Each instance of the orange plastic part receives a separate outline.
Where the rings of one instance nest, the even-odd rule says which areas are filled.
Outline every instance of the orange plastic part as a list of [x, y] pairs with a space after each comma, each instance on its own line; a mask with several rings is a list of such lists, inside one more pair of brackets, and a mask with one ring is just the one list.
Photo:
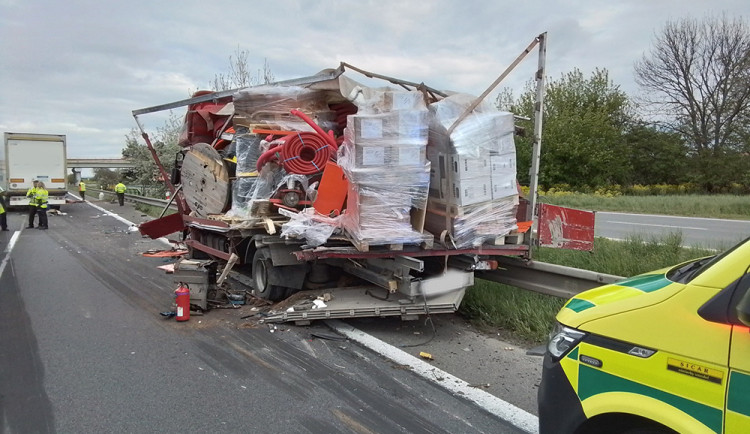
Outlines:
[[341, 168], [334, 161], [328, 161], [324, 169], [323, 174], [318, 189], [318, 193], [316, 199], [312, 205], [318, 213], [328, 216], [335, 216], [340, 215], [346, 199], [348, 188], [348, 182]]

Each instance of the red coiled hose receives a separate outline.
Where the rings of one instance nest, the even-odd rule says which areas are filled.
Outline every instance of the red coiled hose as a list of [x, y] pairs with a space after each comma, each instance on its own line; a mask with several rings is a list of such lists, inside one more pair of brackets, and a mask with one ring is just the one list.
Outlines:
[[322, 137], [318, 134], [313, 132], [296, 132], [298, 133], [288, 135], [283, 138], [284, 144], [270, 149], [262, 154], [259, 158], [256, 165], [257, 170], [260, 171], [267, 162], [274, 158], [277, 153], [280, 153], [280, 163], [288, 173], [302, 174], [307, 175], [318, 173], [322, 171], [327, 163], [336, 153], [336, 148], [331, 146], [327, 135]]
[[318, 173], [322, 171], [327, 163], [336, 152], [336, 148], [329, 143], [327, 135], [323, 136], [316, 133], [308, 132], [299, 132], [293, 135], [286, 136], [284, 145], [281, 151], [281, 164], [288, 173], [292, 173], [308, 175]]
[[256, 166], [258, 171], [279, 152], [280, 154], [280, 162], [286, 171], [290, 173], [309, 175], [321, 172], [329, 160], [335, 157], [338, 146], [332, 132], [326, 133], [305, 114], [295, 109], [290, 112], [307, 123], [317, 132], [297, 132], [286, 136], [282, 139], [284, 143], [265, 152], [259, 157]]

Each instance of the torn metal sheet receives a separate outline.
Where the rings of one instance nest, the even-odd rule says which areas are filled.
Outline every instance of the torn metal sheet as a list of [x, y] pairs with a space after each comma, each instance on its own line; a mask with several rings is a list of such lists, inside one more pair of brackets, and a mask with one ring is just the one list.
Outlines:
[[538, 230], [540, 246], [585, 251], [593, 251], [595, 216], [594, 211], [587, 211], [539, 203], [539, 217]]
[[465, 293], [465, 289], [429, 298], [425, 301], [421, 296], [411, 299], [398, 295], [385, 298], [374, 297], [370, 293], [374, 288], [367, 286], [366, 287], [327, 289], [332, 297], [325, 308], [287, 311], [269, 315], [262, 320], [267, 323], [290, 322], [290, 321], [303, 322], [321, 319], [400, 316], [405, 317], [420, 315], [443, 313], [453, 313], [458, 309]]

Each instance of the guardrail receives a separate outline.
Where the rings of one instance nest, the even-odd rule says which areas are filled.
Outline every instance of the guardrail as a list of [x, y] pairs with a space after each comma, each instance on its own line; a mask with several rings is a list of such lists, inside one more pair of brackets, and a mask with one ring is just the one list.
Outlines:
[[477, 272], [475, 277], [563, 298], [569, 298], [583, 291], [624, 279], [624, 277], [536, 261], [527, 261], [506, 257], [498, 258], [499, 270]]
[[[624, 279], [624, 277], [536, 261], [526, 261], [508, 257], [500, 257], [498, 260], [499, 266], [498, 270], [486, 271], [477, 271], [476, 277], [482, 279], [505, 284], [536, 292], [567, 299], [583, 291]], [[164, 208], [170, 201], [125, 193], [126, 201]], [[107, 190], [89, 189], [88, 191], [98, 194], [102, 192], [115, 198], [115, 193]], [[174, 203], [169, 208], [178, 209]]]
[[[129, 194], [126, 192], [125, 196], [125, 200], [130, 202], [137, 203], [163, 208], [170, 202], [167, 200], [158, 199], [139, 195]], [[116, 193], [112, 191], [89, 188], [86, 193], [95, 193], [98, 197], [99, 193], [103, 193], [109, 197], [116, 198]], [[177, 207], [173, 202], [170, 206], [170, 209], [177, 209]]]

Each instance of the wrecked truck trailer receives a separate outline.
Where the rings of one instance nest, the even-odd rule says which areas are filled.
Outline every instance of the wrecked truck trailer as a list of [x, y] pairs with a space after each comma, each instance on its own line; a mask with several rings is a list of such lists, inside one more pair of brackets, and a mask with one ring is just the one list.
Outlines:
[[[175, 266], [176, 281], [192, 280], [191, 303], [202, 310], [222, 292], [228, 295], [246, 288], [258, 297], [273, 301], [286, 300], [264, 320], [305, 322], [313, 319], [397, 315], [409, 319], [422, 314], [454, 312], [459, 307], [466, 288], [474, 284], [474, 271], [496, 269], [498, 256], [529, 257], [527, 212], [518, 193], [515, 170], [514, 115], [499, 111], [469, 95], [444, 93], [427, 86], [369, 73], [342, 63], [338, 68], [295, 80], [225, 92], [199, 93], [189, 100], [133, 111], [134, 116], [182, 106], [188, 106], [180, 151], [171, 178], [164, 171], [144, 131], [143, 135], [172, 192], [180, 212], [139, 226], [143, 234], [154, 238], [180, 231], [191, 254]], [[395, 83], [399, 88], [370, 88], [343, 74], [348, 69]]]

